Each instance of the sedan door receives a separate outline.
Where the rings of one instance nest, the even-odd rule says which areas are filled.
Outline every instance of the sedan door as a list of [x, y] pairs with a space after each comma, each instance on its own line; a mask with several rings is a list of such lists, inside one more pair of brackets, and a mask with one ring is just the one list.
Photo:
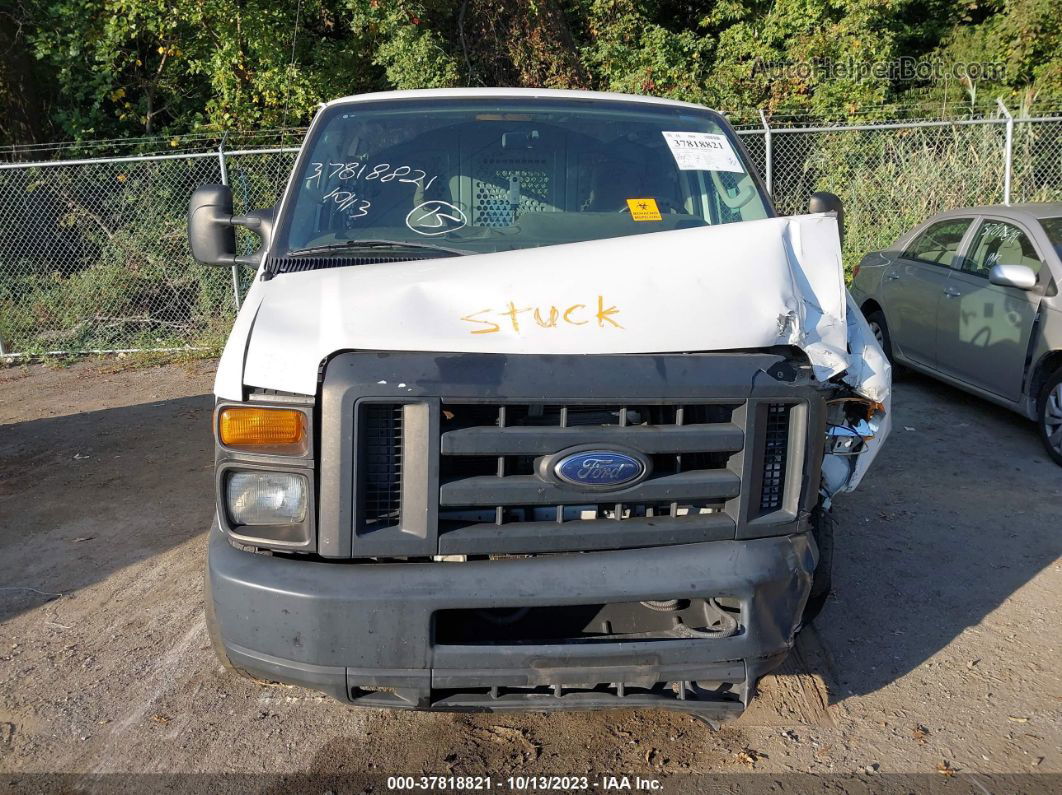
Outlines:
[[[1031, 335], [1043, 291], [1044, 261], [1029, 232], [1014, 220], [986, 216], [980, 222], [956, 271], [946, 287], [938, 318], [939, 370], [961, 381], [1015, 402], [1021, 397], [1026, 360]], [[1025, 265], [1037, 273], [1039, 282], [1036, 288], [1030, 290], [994, 285], [989, 282], [989, 272], [995, 264]]]
[[890, 264], [883, 275], [881, 293], [893, 349], [904, 358], [933, 368], [937, 364], [937, 312], [952, 272], [952, 266], [972, 225], [972, 217], [944, 219], [931, 224], [919, 233]]

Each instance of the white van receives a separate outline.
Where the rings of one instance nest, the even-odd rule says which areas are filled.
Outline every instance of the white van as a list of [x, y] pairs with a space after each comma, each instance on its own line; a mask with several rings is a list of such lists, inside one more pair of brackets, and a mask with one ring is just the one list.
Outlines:
[[[858, 484], [889, 432], [890, 367], [844, 287], [839, 246], [839, 200], [816, 193], [812, 215], [778, 218], [740, 140], [721, 115], [697, 105], [645, 97], [547, 90], [477, 89], [394, 92], [344, 98], [324, 105], [311, 125], [282, 199], [274, 210], [234, 216], [228, 187], [206, 184], [193, 195], [189, 215], [191, 251], [204, 264], [258, 269], [220, 362], [216, 384], [216, 521], [210, 533], [207, 611], [212, 638], [223, 663], [243, 674], [315, 688], [352, 704], [441, 710], [572, 709], [643, 706], [686, 710], [714, 720], [740, 714], [761, 676], [784, 659], [800, 626], [816, 613], [829, 591], [832, 542], [829, 501]], [[263, 243], [253, 256], [236, 256], [234, 226], [256, 231]]]

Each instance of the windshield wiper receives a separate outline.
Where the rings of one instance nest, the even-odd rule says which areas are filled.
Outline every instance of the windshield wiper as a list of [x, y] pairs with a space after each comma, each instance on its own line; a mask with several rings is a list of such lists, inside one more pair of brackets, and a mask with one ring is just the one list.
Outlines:
[[405, 241], [380, 239], [371, 239], [367, 240], [352, 240], [291, 250], [287, 252], [287, 256], [294, 256], [306, 254], [353, 249], [402, 248], [418, 250], [429, 250], [450, 253], [460, 255], [468, 255], [478, 253], [471, 250], [448, 247], [435, 244]]

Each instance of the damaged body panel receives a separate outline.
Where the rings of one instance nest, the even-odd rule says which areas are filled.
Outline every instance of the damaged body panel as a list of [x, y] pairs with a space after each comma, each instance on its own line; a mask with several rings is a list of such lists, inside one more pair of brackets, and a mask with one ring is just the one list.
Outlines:
[[[667, 708], [723, 719], [741, 714], [761, 676], [779, 664], [828, 593], [833, 539], [827, 510], [834, 496], [857, 487], [890, 431], [890, 366], [845, 290], [836, 217], [826, 213], [776, 218], [738, 140], [721, 116], [685, 103], [579, 92], [506, 89], [377, 94], [328, 104], [314, 121], [280, 206], [265, 230], [259, 268], [223, 353], [216, 377], [216, 521], [210, 533], [207, 624], [220, 659], [240, 673], [316, 688], [352, 704], [437, 710]], [[214, 185], [192, 199], [192, 248], [217, 265], [238, 261], [228, 239], [209, 239], [209, 224], [261, 225], [264, 215], [233, 217], [224, 192]], [[376, 151], [363, 152], [363, 136], [391, 130]]]
[[409, 350], [522, 354], [598, 354], [745, 350], [791, 344], [804, 350], [820, 381], [845, 371], [848, 363], [845, 295], [835, 219], [825, 216], [799, 216], [481, 255], [320, 270], [254, 284], [244, 312], [255, 317], [255, 332], [243, 350], [236, 346], [225, 355], [243, 363], [243, 383], [231, 383], [227, 360], [217, 386], [238, 395], [244, 384], [309, 394], [315, 391], [320, 363], [338, 350]]

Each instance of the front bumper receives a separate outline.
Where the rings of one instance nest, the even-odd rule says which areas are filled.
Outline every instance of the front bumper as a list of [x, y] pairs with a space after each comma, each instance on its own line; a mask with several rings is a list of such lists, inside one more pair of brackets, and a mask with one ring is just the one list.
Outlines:
[[[721, 541], [665, 547], [458, 563], [326, 563], [253, 554], [233, 547], [215, 525], [210, 534], [208, 578], [221, 640], [232, 664], [262, 678], [305, 686], [357, 705], [459, 711], [586, 709], [643, 706], [684, 710], [719, 718], [737, 716], [748, 702], [758, 678], [782, 661], [791, 644], [811, 583], [817, 552], [810, 533], [743, 541]], [[726, 595], [739, 601], [741, 618], [738, 634], [724, 638], [459, 645], [435, 643], [432, 616], [438, 610], [620, 603]]]

